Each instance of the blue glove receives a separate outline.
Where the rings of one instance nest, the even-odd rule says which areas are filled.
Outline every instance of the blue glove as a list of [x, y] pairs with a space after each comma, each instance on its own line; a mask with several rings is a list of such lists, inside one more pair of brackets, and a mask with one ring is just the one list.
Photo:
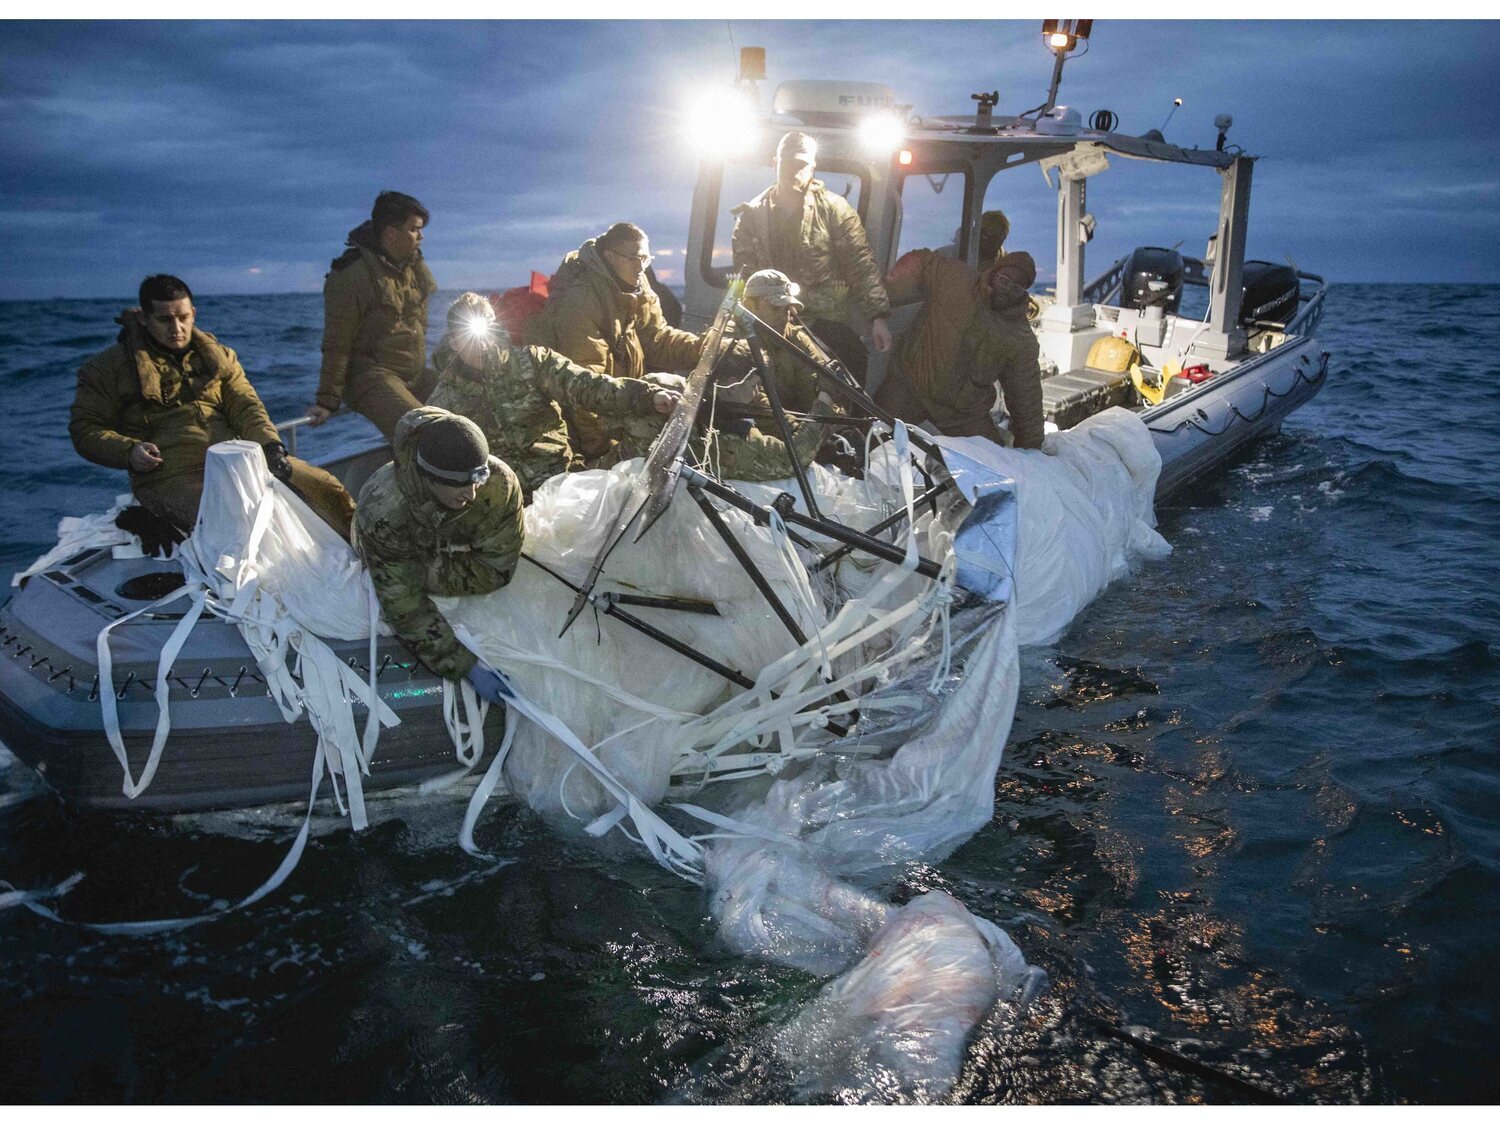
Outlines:
[[466, 679], [479, 697], [498, 704], [503, 704], [512, 694], [508, 684], [503, 677], [494, 671], [477, 663], [467, 674]]

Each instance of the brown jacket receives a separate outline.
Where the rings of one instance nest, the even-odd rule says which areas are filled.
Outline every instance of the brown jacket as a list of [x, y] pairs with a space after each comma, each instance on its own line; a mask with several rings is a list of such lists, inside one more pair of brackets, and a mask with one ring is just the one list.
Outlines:
[[263, 444], [280, 440], [276, 430], [233, 351], [195, 327], [189, 348], [179, 360], [151, 344], [137, 309], [129, 309], [117, 319], [123, 325], [117, 343], [87, 360], [79, 371], [75, 397], [70, 413], [69, 433], [76, 450], [86, 459], [109, 468], [129, 469], [129, 453], [138, 442], [151, 442], [159, 448], [163, 464], [148, 473], [130, 473], [131, 486], [137, 497], [182, 485], [186, 476], [201, 482], [207, 448], [217, 442], [241, 438]]
[[372, 223], [368, 221], [348, 234], [348, 250], [333, 262], [324, 284], [325, 317], [320, 378], [316, 404], [335, 411], [343, 399], [345, 382], [373, 370], [389, 371], [411, 385], [425, 370], [425, 339], [429, 298], [438, 288], [419, 251], [404, 265], [398, 265], [380, 251]]
[[[991, 270], [978, 277], [964, 261], [917, 249], [901, 257], [885, 281], [894, 305], [924, 301], [916, 322], [896, 341], [887, 378], [906, 381], [938, 428], [948, 434], [971, 432], [975, 419], [988, 418], [997, 380], [1001, 387], [1016, 447], [1040, 448], [1044, 431], [1038, 340], [1027, 322], [1025, 290]], [[998, 302], [992, 300], [994, 286], [1005, 287]], [[1000, 303], [1006, 311], [995, 312], [993, 303]]]

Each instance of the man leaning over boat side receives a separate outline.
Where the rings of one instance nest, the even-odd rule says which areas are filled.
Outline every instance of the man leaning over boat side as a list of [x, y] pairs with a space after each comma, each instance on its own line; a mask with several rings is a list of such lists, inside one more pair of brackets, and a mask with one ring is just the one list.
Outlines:
[[86, 361], [80, 370], [68, 429], [75, 449], [87, 460], [111, 468], [128, 469], [132, 492], [143, 508], [185, 534], [193, 528], [203, 490], [206, 452], [214, 443], [239, 438], [261, 445], [270, 473], [297, 491], [327, 523], [348, 539], [354, 503], [339, 481], [326, 471], [289, 456], [234, 351], [197, 327], [191, 290], [179, 277], [153, 274], [139, 286], [140, 307], [123, 311], [117, 319], [122, 326], [116, 343]]
[[[567, 253], [550, 282], [547, 304], [528, 328], [529, 340], [559, 353], [580, 366], [605, 375], [641, 379], [652, 373], [687, 374], [700, 357], [701, 337], [669, 325], [647, 275], [652, 258], [647, 234], [630, 222], [617, 222], [600, 236], [586, 240], [577, 250]], [[587, 461], [607, 453], [614, 438], [595, 413], [563, 404], [573, 447]]]
[[862, 385], [869, 357], [856, 329], [867, 321], [877, 350], [888, 351], [892, 343], [888, 325], [890, 303], [858, 212], [844, 199], [815, 179], [817, 148], [814, 138], [793, 130], [779, 140], [776, 156], [776, 182], [751, 201], [736, 206], [732, 244], [735, 267], [745, 273], [778, 268], [800, 286], [810, 329], [828, 344]]
[[[899, 260], [885, 280], [894, 305], [924, 302], [916, 320], [899, 338], [885, 378], [875, 396], [876, 403], [895, 416], [918, 423], [929, 422], [947, 436], [980, 436], [999, 443], [1030, 449], [1042, 447], [1044, 424], [1038, 342], [1027, 318], [1031, 303], [1028, 290], [1037, 275], [1033, 259], [1026, 252], [1006, 253], [1002, 250], [1008, 222], [981, 224], [980, 271], [977, 275], [964, 261], [927, 249], [912, 251]], [[1009, 434], [999, 428], [991, 413], [998, 381], [1010, 419]]]
[[344, 402], [375, 424], [388, 441], [393, 441], [396, 423], [406, 412], [426, 401], [437, 376], [426, 364], [426, 328], [429, 298], [438, 287], [419, 249], [431, 214], [418, 200], [401, 192], [385, 191], [376, 198], [370, 219], [347, 234], [347, 250], [332, 262], [324, 284], [325, 317], [319, 387], [307, 414], [313, 426], [322, 425]]
[[678, 399], [677, 393], [638, 378], [620, 378], [583, 368], [557, 352], [542, 346], [513, 347], [486, 299], [470, 291], [454, 301], [447, 314], [447, 330], [433, 356], [439, 377], [430, 402], [469, 418], [479, 426], [493, 450], [517, 473], [527, 504], [536, 488], [554, 475], [583, 468], [584, 460], [574, 449], [560, 407], [602, 416], [608, 426], [616, 415], [657, 417], [670, 414]]
[[521, 486], [513, 470], [491, 454], [483, 433], [472, 421], [437, 407], [423, 406], [406, 413], [397, 423], [393, 445], [394, 459], [376, 471], [361, 490], [355, 518], [355, 547], [367, 567], [386, 622], [428, 670], [446, 679], [461, 680], [475, 671], [476, 657], [461, 643], [431, 597], [488, 594], [509, 584], [523, 547], [524, 521]]

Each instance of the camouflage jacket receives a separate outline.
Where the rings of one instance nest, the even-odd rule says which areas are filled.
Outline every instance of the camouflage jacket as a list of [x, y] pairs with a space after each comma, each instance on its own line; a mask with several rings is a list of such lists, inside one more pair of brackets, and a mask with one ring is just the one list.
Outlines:
[[[915, 250], [901, 257], [887, 278], [888, 289], [895, 304], [924, 302], [915, 322], [895, 341], [890, 370], [904, 375], [940, 430], [958, 429], [962, 419], [990, 411], [997, 380], [1001, 387], [1016, 447], [1040, 448], [1044, 432], [1038, 341], [1026, 318], [1024, 299], [1013, 303], [1018, 313], [1007, 317], [992, 310], [990, 284], [964, 262], [929, 250]], [[1011, 285], [1002, 278], [996, 284]]]
[[[789, 411], [806, 412], [812, 409], [819, 390], [818, 376], [799, 360], [771, 341], [761, 347], [783, 405]], [[816, 359], [828, 362], [828, 353], [802, 324], [791, 319], [784, 334], [789, 341], [797, 345]], [[731, 354], [725, 358], [717, 380], [720, 384], [751, 374], [748, 353], [744, 358]], [[761, 383], [765, 372], [756, 372], [755, 402], [768, 407], [769, 403]], [[748, 331], [737, 321], [731, 321], [730, 331], [736, 339], [747, 337]]]
[[847, 321], [862, 329], [855, 317], [871, 320], [889, 316], [890, 304], [858, 213], [844, 198], [827, 190], [821, 181], [813, 180], [805, 194], [797, 251], [792, 261], [774, 261], [772, 233], [774, 186], [733, 209], [736, 219], [732, 240], [734, 266], [745, 276], [765, 268], [779, 269], [799, 285], [808, 318]]
[[461, 679], [473, 667], [476, 657], [463, 646], [430, 597], [485, 594], [507, 585], [517, 564], [525, 533], [520, 483], [508, 465], [491, 456], [491, 476], [465, 508], [453, 511], [438, 503], [415, 464], [416, 436], [425, 425], [450, 415], [446, 410], [424, 405], [407, 413], [398, 423], [393, 444], [395, 460], [381, 467], [362, 488], [355, 514], [355, 545], [368, 569], [386, 622], [428, 668], [444, 678]]
[[536, 346], [506, 348], [498, 345], [486, 347], [482, 369], [470, 366], [445, 339], [433, 356], [439, 378], [429, 403], [472, 419], [484, 433], [493, 452], [513, 468], [520, 480], [527, 503], [535, 489], [554, 475], [582, 467], [582, 460], [573, 449], [558, 404], [605, 415], [653, 415], [652, 397], [655, 389], [641, 380], [617, 378], [587, 370], [548, 348]]
[[117, 318], [122, 327], [117, 343], [87, 360], [80, 370], [68, 430], [76, 451], [89, 461], [111, 468], [129, 469], [129, 453], [138, 442], [149, 441], [159, 448], [163, 464], [148, 473], [130, 473], [131, 487], [136, 494], [172, 488], [185, 476], [201, 476], [208, 447], [218, 442], [240, 437], [261, 444], [279, 440], [276, 430], [232, 349], [223, 346], [212, 335], [194, 328], [188, 350], [179, 359], [152, 344], [135, 308]]
[[348, 250], [332, 263], [324, 285], [325, 317], [319, 387], [315, 397], [318, 404], [330, 410], [338, 409], [346, 380], [376, 369], [392, 372], [409, 384], [425, 370], [428, 301], [438, 287], [419, 250], [404, 264], [398, 265], [380, 251], [372, 223], [366, 222], [348, 234]]
[[[751, 425], [746, 433], [735, 432], [739, 427], [718, 430], [711, 450], [706, 436], [699, 430], [690, 445], [699, 463], [709, 465], [721, 479], [755, 482], [788, 479], [795, 475], [785, 442]], [[803, 469], [813, 460], [822, 444], [826, 424], [815, 417], [804, 421], [793, 432], [792, 450]]]

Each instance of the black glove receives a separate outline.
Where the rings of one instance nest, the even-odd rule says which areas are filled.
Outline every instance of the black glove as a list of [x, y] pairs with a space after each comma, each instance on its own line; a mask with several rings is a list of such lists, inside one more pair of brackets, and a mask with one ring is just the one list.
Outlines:
[[280, 441], [264, 443], [263, 449], [268, 469], [272, 476], [284, 483], [290, 484], [292, 475], [292, 468], [286, 447]]
[[116, 526], [136, 536], [140, 540], [143, 551], [153, 557], [167, 557], [186, 536], [185, 532], [163, 517], [158, 516], [139, 506], [131, 506], [122, 510], [115, 520]]

